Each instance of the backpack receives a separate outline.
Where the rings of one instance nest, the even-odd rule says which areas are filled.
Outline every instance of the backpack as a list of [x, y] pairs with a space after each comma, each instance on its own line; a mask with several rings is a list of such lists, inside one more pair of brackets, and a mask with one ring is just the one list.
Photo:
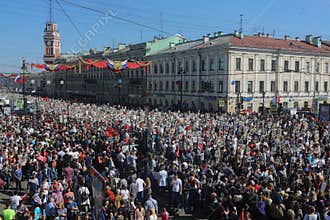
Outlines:
[[87, 200], [88, 200], [89, 197], [88, 196], [86, 190], [84, 190], [81, 194], [81, 201], [83, 202]]
[[270, 211], [270, 216], [274, 219], [282, 219], [284, 216], [284, 211], [283, 207], [279, 204], [273, 204], [272, 206], [271, 204]]

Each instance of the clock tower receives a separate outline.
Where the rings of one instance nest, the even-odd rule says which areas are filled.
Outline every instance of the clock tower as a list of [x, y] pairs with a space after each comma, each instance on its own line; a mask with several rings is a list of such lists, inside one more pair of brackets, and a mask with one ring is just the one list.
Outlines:
[[60, 34], [57, 28], [57, 24], [53, 21], [52, 12], [52, 0], [49, 0], [50, 9], [49, 10], [49, 20], [46, 24], [46, 26], [44, 30], [44, 42], [45, 46], [44, 57], [44, 62], [47, 64], [55, 64], [55, 60], [59, 58], [60, 57], [61, 49]]

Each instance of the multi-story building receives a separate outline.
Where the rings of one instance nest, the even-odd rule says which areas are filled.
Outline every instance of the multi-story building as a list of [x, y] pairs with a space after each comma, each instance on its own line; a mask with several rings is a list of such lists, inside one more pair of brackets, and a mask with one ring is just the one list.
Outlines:
[[233, 112], [238, 109], [256, 111], [263, 105], [267, 108], [281, 104], [285, 107], [306, 108], [317, 109], [317, 103], [329, 101], [329, 80], [330, 47], [329, 42], [322, 42], [319, 37], [306, 36], [305, 42], [297, 38], [292, 40], [288, 35], [282, 39], [276, 39], [269, 35], [259, 34], [255, 36], [245, 36], [241, 33], [236, 32], [232, 34], [224, 35], [220, 32], [216, 32], [213, 37], [209, 35], [197, 40], [170, 45], [169, 49], [148, 56], [146, 60], [151, 60], [153, 65], [148, 76], [147, 86], [149, 95], [147, 101], [154, 106], [170, 107], [174, 106], [189, 109], [224, 111]]
[[88, 69], [81, 60], [103, 60], [109, 59], [115, 61], [145, 61], [147, 56], [168, 48], [170, 43], [173, 44], [185, 41], [184, 37], [180, 35], [176, 35], [169, 37], [160, 39], [156, 38], [152, 41], [129, 45], [121, 44], [116, 49], [106, 48], [102, 51], [90, 50], [89, 53], [81, 56], [67, 56], [57, 62], [64, 63], [77, 66], [76, 68], [69, 70], [54, 73], [49, 87], [54, 87], [53, 94], [54, 96], [66, 98], [78, 98], [87, 101], [95, 101], [99, 103], [105, 103], [125, 105], [136, 106], [143, 106], [145, 103], [147, 79], [147, 72], [144, 68], [134, 69], [129, 69], [125, 70], [120, 73], [114, 73], [109, 69], [104, 69], [96, 68], [92, 66]]

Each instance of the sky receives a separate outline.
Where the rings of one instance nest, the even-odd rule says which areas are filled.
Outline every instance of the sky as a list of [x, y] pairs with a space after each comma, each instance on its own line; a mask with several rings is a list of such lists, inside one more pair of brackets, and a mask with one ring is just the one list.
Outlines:
[[[330, 25], [329, 20], [330, 0], [234, 0], [228, 1], [214, 0], [87, 0], [53, 0], [53, 9], [54, 19], [61, 33], [62, 53], [73, 53], [87, 51], [91, 48], [101, 50], [105, 47], [117, 47], [118, 43], [137, 43], [152, 40], [154, 36], [167, 36], [178, 33], [182, 34], [189, 40], [200, 38], [204, 35], [220, 31], [231, 33], [235, 30], [239, 30], [240, 24], [240, 14], [243, 14], [243, 33], [250, 35], [260, 32], [275, 34], [275, 37], [281, 38], [285, 35], [289, 35], [293, 38], [299, 35], [303, 40], [305, 35], [310, 34], [320, 36], [324, 39], [330, 39]], [[0, 25], [1, 29], [0, 40], [0, 73], [19, 72], [23, 57], [28, 63], [43, 63], [43, 32], [46, 22], [49, 18], [49, 0], [0, 0]], [[90, 10], [72, 5], [69, 1], [90, 8]], [[107, 17], [102, 12], [112, 15]], [[167, 33], [161, 34], [160, 29]]]

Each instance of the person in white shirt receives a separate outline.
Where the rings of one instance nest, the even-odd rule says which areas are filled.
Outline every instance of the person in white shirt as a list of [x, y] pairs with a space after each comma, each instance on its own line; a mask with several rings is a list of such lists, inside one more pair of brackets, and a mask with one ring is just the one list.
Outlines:
[[144, 195], [143, 195], [145, 183], [143, 179], [139, 177], [136, 179], [137, 189], [137, 198], [139, 201], [143, 201], [144, 197]]
[[15, 194], [10, 198], [12, 207], [12, 209], [16, 211], [18, 206], [19, 206], [20, 201], [22, 200], [21, 197], [21, 195], [20, 197], [16, 191]]
[[167, 187], [168, 174], [166, 170], [163, 167], [162, 170], [159, 171], [158, 176], [158, 182], [160, 190], [161, 195], [164, 191], [165, 193], [165, 190]]
[[171, 184], [172, 188], [172, 199], [171, 199], [173, 207], [178, 209], [179, 207], [179, 199], [182, 194], [182, 180], [178, 177], [177, 173]]
[[319, 220], [320, 218], [320, 217], [316, 210], [314, 206], [311, 206], [310, 209], [309, 215], [307, 212], [305, 215], [303, 220]]

